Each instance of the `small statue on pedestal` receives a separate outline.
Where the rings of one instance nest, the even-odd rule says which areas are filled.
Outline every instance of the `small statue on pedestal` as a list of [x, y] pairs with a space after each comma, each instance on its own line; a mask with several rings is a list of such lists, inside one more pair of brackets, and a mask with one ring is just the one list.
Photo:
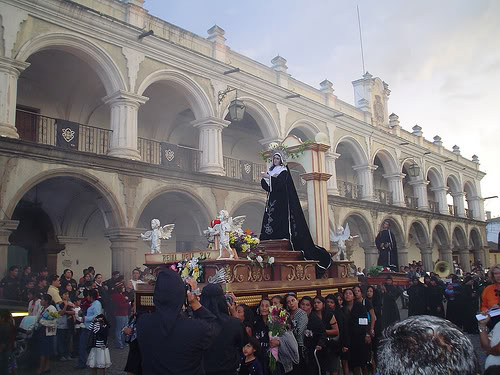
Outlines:
[[151, 254], [161, 253], [161, 239], [170, 239], [173, 229], [174, 231], [175, 224], [169, 224], [162, 227], [158, 219], [153, 219], [151, 222], [152, 231], [148, 231], [143, 234], [141, 234], [141, 238], [145, 241], [151, 241]]
[[337, 246], [339, 250], [335, 256], [335, 260], [345, 260], [345, 256], [346, 244], [345, 242], [353, 239], [360, 236], [350, 236], [350, 230], [349, 225], [347, 222], [345, 229], [341, 226], [337, 227], [336, 233], [330, 231], [330, 240], [337, 243]]
[[[214, 227], [210, 227], [203, 232], [207, 237], [220, 236], [220, 244], [219, 251], [220, 253], [218, 259], [238, 259], [238, 256], [235, 250], [231, 248], [230, 243], [230, 233], [235, 232], [239, 234], [244, 233], [241, 227], [246, 217], [247, 216], [238, 216], [234, 218], [230, 217], [226, 210], [221, 210], [219, 213], [219, 217], [220, 223], [215, 225]], [[224, 250], [228, 255], [228, 257], [223, 255]]]

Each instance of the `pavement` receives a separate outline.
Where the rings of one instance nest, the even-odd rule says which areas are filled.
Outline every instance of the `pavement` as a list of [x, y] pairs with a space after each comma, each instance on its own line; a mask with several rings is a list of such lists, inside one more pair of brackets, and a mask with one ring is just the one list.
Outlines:
[[[128, 373], [123, 371], [127, 360], [128, 352], [128, 345], [123, 349], [115, 349], [112, 341], [109, 349], [112, 365], [106, 372], [107, 375], [123, 375]], [[65, 362], [51, 361], [51, 375], [65, 375], [69, 374], [73, 375], [88, 374], [92, 373], [90, 369], [80, 370], [75, 370], [75, 366], [77, 365], [77, 359]], [[486, 357], [485, 352], [481, 349], [479, 337], [478, 333], [473, 335], [467, 335], [472, 342], [479, 359], [482, 367], [484, 366]], [[26, 369], [22, 367], [22, 364], [18, 364], [19, 366], [18, 375], [33, 375], [36, 371], [32, 369]], [[407, 319], [408, 310], [400, 308], [400, 313], [401, 319]]]

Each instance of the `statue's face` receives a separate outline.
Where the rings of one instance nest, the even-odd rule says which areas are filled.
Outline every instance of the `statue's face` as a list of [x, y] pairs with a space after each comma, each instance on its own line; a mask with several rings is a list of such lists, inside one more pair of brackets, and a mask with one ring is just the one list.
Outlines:
[[339, 235], [343, 234], [344, 230], [342, 226], [338, 226], [337, 229], [337, 235]]
[[159, 223], [158, 220], [154, 219], [151, 222], [151, 227], [154, 229], [158, 227], [159, 227]]
[[281, 157], [278, 155], [274, 155], [273, 160], [273, 164], [276, 166], [281, 165]]

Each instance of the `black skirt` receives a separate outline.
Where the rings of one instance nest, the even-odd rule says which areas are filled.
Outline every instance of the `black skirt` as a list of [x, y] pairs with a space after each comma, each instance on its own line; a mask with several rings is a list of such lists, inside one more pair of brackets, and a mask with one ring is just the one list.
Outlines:
[[138, 342], [139, 341], [135, 340], [129, 343], [129, 351], [126, 365], [124, 371], [137, 375], [143, 375], [142, 368], [142, 360]]

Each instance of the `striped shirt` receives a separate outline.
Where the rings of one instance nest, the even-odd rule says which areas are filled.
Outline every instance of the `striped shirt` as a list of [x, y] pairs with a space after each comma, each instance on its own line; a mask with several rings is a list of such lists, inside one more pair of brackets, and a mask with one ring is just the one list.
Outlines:
[[94, 322], [90, 323], [89, 330], [95, 334], [95, 341], [93, 347], [100, 348], [106, 348], [107, 330], [107, 326], [97, 321], [92, 321]]

